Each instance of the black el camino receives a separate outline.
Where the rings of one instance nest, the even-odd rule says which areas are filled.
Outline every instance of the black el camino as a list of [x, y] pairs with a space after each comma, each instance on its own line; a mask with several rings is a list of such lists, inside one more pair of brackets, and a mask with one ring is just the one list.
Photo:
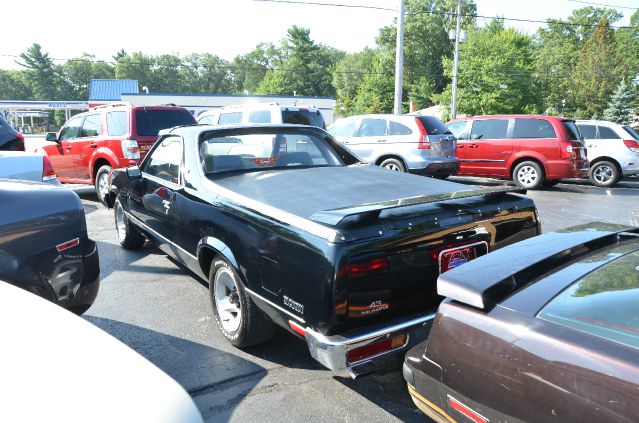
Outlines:
[[213, 126], [181, 126], [163, 132], [140, 166], [113, 171], [108, 202], [115, 209], [115, 222], [120, 242], [124, 248], [141, 247], [147, 238], [158, 244], [160, 248], [209, 283], [210, 298], [217, 324], [227, 340], [240, 348], [268, 341], [277, 325], [306, 340], [312, 356], [331, 370], [355, 376], [373, 371], [377, 357], [403, 351], [427, 337], [429, 327], [441, 298], [436, 294], [437, 275], [487, 252], [539, 234], [540, 226], [534, 203], [513, 187], [486, 188], [469, 186], [387, 170], [363, 163], [320, 128], [293, 125]]

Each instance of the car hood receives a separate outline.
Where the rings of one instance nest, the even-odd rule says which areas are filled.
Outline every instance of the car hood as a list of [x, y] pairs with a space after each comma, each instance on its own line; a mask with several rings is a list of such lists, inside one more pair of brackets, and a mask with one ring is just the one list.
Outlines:
[[213, 182], [233, 192], [306, 219], [321, 211], [352, 207], [367, 204], [384, 202], [406, 198], [426, 195], [430, 196], [471, 189], [469, 186], [426, 177], [391, 171], [372, 165], [345, 167], [322, 167], [299, 169], [287, 169], [245, 173], [240, 175], [218, 176], [211, 178]]

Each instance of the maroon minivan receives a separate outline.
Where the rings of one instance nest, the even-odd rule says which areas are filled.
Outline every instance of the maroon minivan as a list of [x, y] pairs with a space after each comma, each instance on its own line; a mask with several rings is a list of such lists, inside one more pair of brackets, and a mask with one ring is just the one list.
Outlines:
[[462, 118], [446, 123], [457, 139], [457, 157], [460, 161], [460, 169], [458, 175], [495, 177], [511, 179], [520, 186], [530, 189], [555, 185], [560, 179], [583, 177], [587, 175], [589, 165], [586, 155], [586, 150], [580, 133], [573, 120], [560, 117], [539, 115], [492, 115]]
[[110, 105], [98, 106], [88, 111], [74, 116], [66, 122], [59, 133], [47, 133], [47, 142], [41, 149], [50, 159], [61, 182], [66, 183], [94, 184], [99, 198], [102, 202], [107, 191], [107, 178], [109, 171], [113, 168], [125, 167], [138, 164], [156, 140], [160, 130], [176, 126], [196, 124], [194, 116], [184, 108], [172, 106], [132, 106], [128, 104], [116, 104]]

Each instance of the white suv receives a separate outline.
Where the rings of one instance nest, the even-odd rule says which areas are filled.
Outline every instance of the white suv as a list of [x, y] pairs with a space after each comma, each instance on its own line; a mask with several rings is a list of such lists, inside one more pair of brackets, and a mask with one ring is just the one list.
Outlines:
[[629, 126], [606, 121], [590, 120], [580, 120], [576, 123], [585, 141], [588, 159], [591, 165], [589, 172], [589, 178], [594, 185], [602, 187], [610, 187], [617, 183], [621, 177], [639, 174], [639, 134]]
[[278, 104], [256, 103], [237, 106], [222, 107], [206, 111], [197, 116], [197, 120], [199, 124], [236, 124], [269, 123], [280, 124], [285, 123], [315, 126], [324, 129], [326, 128], [324, 119], [319, 109], [311, 106], [282, 106]]

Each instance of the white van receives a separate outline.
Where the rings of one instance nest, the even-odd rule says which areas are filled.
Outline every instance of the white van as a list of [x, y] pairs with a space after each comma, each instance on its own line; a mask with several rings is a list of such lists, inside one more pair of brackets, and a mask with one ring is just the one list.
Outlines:
[[233, 106], [217, 108], [203, 112], [197, 117], [198, 124], [239, 124], [262, 123], [270, 123], [279, 124], [283, 123], [309, 125], [325, 129], [326, 127], [324, 119], [319, 109], [311, 106], [282, 106], [276, 103], [255, 103], [238, 106]]

